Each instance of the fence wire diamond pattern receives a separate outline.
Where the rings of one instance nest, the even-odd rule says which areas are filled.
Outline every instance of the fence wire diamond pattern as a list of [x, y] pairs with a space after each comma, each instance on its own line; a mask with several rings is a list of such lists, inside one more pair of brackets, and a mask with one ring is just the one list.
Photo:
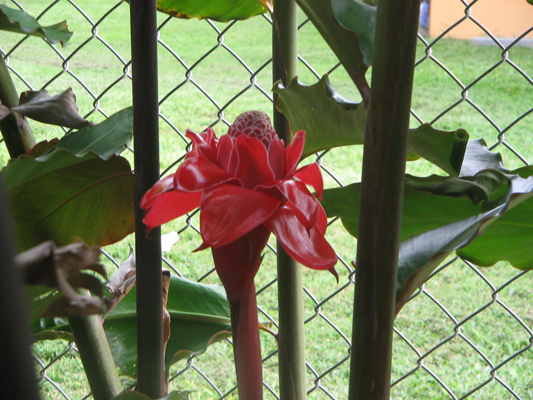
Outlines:
[[[530, 290], [533, 276], [501, 264], [485, 270], [457, 258], [450, 258], [427, 280], [397, 318], [394, 340], [392, 399], [533, 399], [533, 317]], [[497, 39], [476, 15], [474, 4], [484, 1], [458, 1], [465, 13], [433, 39], [420, 35], [413, 97], [412, 126], [427, 122], [443, 129], [465, 128], [475, 137], [483, 136], [494, 150], [502, 152], [513, 168], [533, 161], [531, 133], [533, 107], [531, 62], [525, 66], [516, 59], [533, 58], [533, 49], [526, 47], [532, 27], [510, 42]], [[222, 24], [209, 21], [179, 20], [160, 15], [159, 26], [161, 160], [162, 174], [174, 170], [189, 149], [184, 129], [202, 130], [211, 125], [221, 133], [243, 110], [258, 109], [271, 113], [271, 18], [264, 16], [245, 21]], [[6, 34], [0, 41], [0, 50], [16, 80], [18, 90], [45, 88], [54, 93], [72, 86], [82, 113], [96, 122], [131, 103], [131, 83], [128, 5], [123, 2], [55, 0], [0, 1], [5, 4], [27, 10], [44, 24], [66, 18], [75, 34], [66, 49], [42, 41]], [[340, 260], [338, 286], [328, 277], [305, 271], [306, 342], [309, 399], [339, 399], [346, 398], [350, 347], [355, 245], [343, 231], [339, 220], [330, 221], [330, 234]], [[171, 387], [191, 391], [193, 399], [236, 398], [230, 341], [211, 346], [206, 353], [177, 363], [171, 371]], [[74, 344], [59, 341], [36, 343], [34, 353], [43, 399], [81, 399], [92, 398]], [[310, 85], [327, 72], [336, 90], [359, 102], [344, 72], [307, 19], [301, 16], [299, 30], [299, 79]], [[191, 256], [191, 242], [199, 242], [198, 216], [193, 212], [188, 218], [169, 227], [180, 234], [181, 240], [164, 258], [164, 264], [176, 274], [207, 283], [218, 282], [207, 254]], [[257, 280], [260, 319], [277, 327], [276, 284], [273, 274], [275, 246], [271, 245]], [[330, 188], [358, 180], [360, 171], [349, 170], [341, 161], [347, 159], [343, 149], [316, 155]], [[277, 399], [277, 359], [275, 339], [262, 335], [266, 398]], [[493, 41], [489, 52], [463, 41], [448, 38], [458, 26], [472, 22]], [[123, 262], [132, 237], [120, 244], [103, 250], [110, 267]], [[526, 93], [512, 113], [504, 102], [514, 94]], [[49, 129], [35, 131], [40, 139], [63, 134]], [[355, 165], [361, 159], [359, 149], [348, 156]], [[460, 65], [479, 56], [481, 61], [466, 67]]]

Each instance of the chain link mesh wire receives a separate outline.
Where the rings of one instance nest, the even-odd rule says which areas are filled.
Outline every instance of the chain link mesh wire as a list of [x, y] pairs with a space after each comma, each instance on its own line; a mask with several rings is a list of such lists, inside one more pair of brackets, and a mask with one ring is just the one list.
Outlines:
[[[533, 275], [500, 263], [491, 268], [480, 268], [452, 256], [435, 271], [398, 316], [395, 328], [391, 399], [533, 399], [533, 317], [530, 291]], [[419, 36], [411, 126], [428, 123], [442, 129], [466, 128], [474, 138], [483, 136], [491, 148], [502, 153], [509, 167], [518, 167], [533, 161], [531, 134], [533, 104], [531, 64], [521, 65], [533, 52], [526, 46], [532, 27], [508, 43], [501, 40], [476, 15], [476, 2], [453, 0], [465, 13], [434, 37]], [[205, 20], [181, 20], [159, 15], [159, 31], [161, 160], [162, 174], [174, 171], [190, 146], [183, 132], [188, 128], [200, 131], [211, 125], [221, 135], [237, 115], [248, 109], [260, 109], [270, 114], [272, 105], [271, 18], [265, 15], [250, 20], [223, 24]], [[2, 34], [0, 49], [20, 90], [45, 88], [53, 94], [72, 86], [82, 114], [97, 122], [131, 103], [131, 83], [128, 5], [121, 1], [45, 0], [0, 0], [4, 4], [26, 10], [46, 25], [66, 18], [74, 35], [68, 47], [53, 46], [39, 39]], [[327, 274], [304, 271], [307, 375], [309, 399], [342, 399], [347, 397], [354, 272], [355, 243], [342, 228], [339, 220], [331, 220], [328, 235], [338, 254], [339, 285]], [[237, 399], [230, 340], [212, 345], [207, 352], [178, 362], [170, 372], [171, 389], [192, 390], [191, 399]], [[92, 399], [74, 343], [57, 341], [36, 343], [34, 354], [43, 399]], [[299, 77], [304, 84], [313, 84], [326, 72], [337, 91], [355, 101], [361, 100], [346, 75], [311, 24], [300, 15], [299, 36]], [[164, 265], [180, 276], [206, 283], [218, 283], [208, 252], [190, 254], [200, 243], [197, 212], [163, 228], [163, 233], [176, 230], [181, 239], [164, 258]], [[329, 188], [358, 181], [361, 156], [360, 150], [334, 149], [316, 155]], [[260, 319], [277, 327], [277, 302], [274, 248], [271, 242], [257, 280]], [[278, 399], [276, 342], [273, 337], [263, 334], [265, 399]], [[488, 35], [492, 47], [483, 48], [449, 38], [460, 24], [476, 24], [480, 35]], [[122, 243], [102, 250], [111, 267], [125, 261], [131, 236]], [[34, 125], [38, 140], [63, 134], [57, 129]], [[409, 166], [409, 172], [431, 171], [431, 165]]]

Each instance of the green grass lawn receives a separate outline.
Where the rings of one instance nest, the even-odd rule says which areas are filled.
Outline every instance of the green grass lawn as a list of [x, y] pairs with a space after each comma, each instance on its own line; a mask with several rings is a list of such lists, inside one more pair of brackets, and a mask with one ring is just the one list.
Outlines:
[[[511, 388], [522, 399], [533, 399], [533, 353], [530, 349], [515, 357], [517, 353], [531, 345], [533, 322], [530, 291], [533, 275], [527, 274], [505, 287], [519, 272], [503, 262], [491, 268], [477, 269], [457, 260], [444, 267], [399, 314], [394, 338], [393, 381], [406, 377], [395, 384], [392, 391], [392, 399], [453, 399], [438, 379], [458, 398], [479, 387], [468, 399], [515, 399], [505, 387]], [[161, 164], [163, 172], [186, 152], [182, 136], [187, 128], [199, 131], [212, 124], [218, 134], [223, 134], [235, 117], [245, 110], [258, 109], [271, 113], [271, 26], [264, 17], [257, 18], [232, 25], [224, 24], [172, 19], [161, 29], [160, 40], [180, 57], [175, 57], [161, 45], [159, 55], [161, 113], [167, 121], [161, 120]], [[517, 47], [510, 50], [506, 62], [491, 70], [497, 64], [502, 62], [501, 51], [495, 47], [474, 47], [469, 42], [444, 39], [431, 46], [431, 56], [446, 66], [455, 79], [426, 55], [426, 45], [419, 41], [412, 107], [418, 118], [441, 129], [465, 128], [474, 138], [482, 137], [503, 154], [507, 167], [514, 168], [524, 164], [509, 149], [514, 149], [527, 160], [533, 161], [533, 112], [519, 119], [533, 107], [532, 85], [513, 65], [533, 78], [533, 48]], [[126, 4], [101, 0], [76, 2], [87, 14], [83, 17], [69, 2], [59, 2], [40, 20], [44, 25], [66, 18], [74, 35], [66, 49], [56, 48], [67, 61], [62, 60], [47, 44], [36, 38], [25, 40], [11, 53], [21, 36], [2, 34], [0, 48], [9, 54], [9, 63], [35, 90], [45, 86], [53, 95], [71, 86], [76, 94], [81, 113], [96, 121], [131, 104], [131, 89], [124, 63], [129, 61], [129, 16]], [[338, 263], [339, 285], [330, 274], [306, 270], [304, 274], [309, 399], [346, 398], [349, 369], [347, 340], [351, 339], [352, 281], [356, 244], [338, 221], [334, 221], [326, 234], [345, 264]], [[235, 386], [231, 346], [223, 341], [189, 362], [182, 361], [173, 368], [171, 387], [193, 391], [191, 399], [214, 399], [219, 397], [204, 375], [224, 394]], [[209, 252], [191, 253], [202, 241], [193, 227], [199, 227], [196, 215], [190, 222], [182, 218], [163, 227], [163, 233], [180, 230], [180, 240], [165, 257], [183, 276], [208, 283], [219, 282], [214, 273]], [[330, 72], [331, 82], [342, 95], [355, 101], [360, 99], [342, 68], [331, 69], [336, 65], [335, 57], [310, 24], [305, 24], [299, 32], [299, 53], [319, 76]], [[337, 148], [322, 156], [326, 185], [330, 187], [359, 181], [362, 148]], [[82, 399], [89, 391], [80, 362], [74, 351], [70, 350], [46, 370], [46, 377], [52, 380], [72, 399]], [[277, 320], [277, 296], [273, 253], [268, 251], [257, 279], [257, 288], [269, 287], [258, 295], [261, 321]], [[70, 347], [66, 342], [38, 342], [35, 347], [36, 356], [46, 365]], [[264, 361], [265, 382], [275, 393], [278, 388], [276, 355]], [[408, 164], [408, 172], [421, 175], [440, 172], [423, 160]], [[125, 260], [132, 237], [106, 250], [120, 262]], [[62, 129], [33, 124], [37, 137], [42, 140], [63, 134]], [[34, 15], [39, 15], [50, 1], [26, 0], [18, 2]], [[48, 379], [42, 378], [41, 384], [44, 399], [64, 398]], [[300, 81], [312, 85], [318, 79], [302, 62], [299, 66]], [[276, 351], [275, 339], [262, 333], [264, 357]], [[27, 90], [26, 84], [15, 77], [18, 90]], [[117, 8], [104, 19], [99, 20], [114, 4]], [[266, 388], [265, 399], [276, 398]], [[6, 152], [1, 153], [2, 164], [8, 160]], [[118, 56], [111, 53], [104, 43], [113, 47]], [[87, 18], [98, 24], [93, 29]], [[412, 127], [420, 123], [413, 116]], [[246, 67], [232, 53], [238, 54]], [[237, 399], [235, 392], [227, 397]]]

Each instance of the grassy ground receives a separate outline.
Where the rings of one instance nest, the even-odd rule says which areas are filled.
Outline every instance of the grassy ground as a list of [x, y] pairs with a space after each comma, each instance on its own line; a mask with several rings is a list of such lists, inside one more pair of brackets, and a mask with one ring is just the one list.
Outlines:
[[[530, 308], [532, 275], [528, 274], [505, 286], [519, 272], [502, 263], [492, 268], [480, 270], [457, 260], [443, 268], [405, 308], [397, 318], [392, 381], [408, 376], [393, 386], [392, 399], [453, 399], [438, 379], [458, 398], [483, 385], [469, 399], [513, 399], [506, 385], [523, 399], [533, 399], [532, 350], [513, 356], [530, 345], [533, 314]], [[161, 46], [159, 57], [161, 112], [170, 123], [161, 120], [162, 171], [171, 165], [186, 152], [182, 135], [187, 128], [199, 131], [217, 122], [215, 130], [221, 134], [239, 113], [248, 109], [271, 110], [270, 25], [263, 17], [237, 23], [216, 40], [228, 24], [209, 24], [205, 21], [170, 20], [162, 29], [160, 39], [180, 56], [178, 60]], [[475, 47], [466, 42], [444, 39], [432, 46], [431, 54], [451, 71], [460, 84], [428, 58], [416, 68], [413, 109], [420, 119], [443, 129], [466, 128], [474, 138], [484, 137], [490, 145], [504, 140], [508, 146], [498, 145], [509, 167], [518, 167], [522, 163], [507, 147], [514, 148], [529, 161], [533, 161], [533, 149], [531, 131], [533, 113], [512, 123], [533, 107], [532, 85], [510, 64], [505, 63], [486, 75], [482, 75], [503, 59], [497, 47]], [[120, 5], [93, 29], [86, 18], [96, 23], [113, 4], [103, 0], [78, 3], [86, 13], [85, 18], [67, 2], [60, 2], [43, 16], [42, 23], [52, 23], [65, 17], [75, 34], [69, 46], [59, 50], [68, 61], [61, 60], [53, 50], [39, 39], [26, 40], [9, 55], [9, 64], [36, 89], [45, 85], [52, 94], [72, 86], [77, 96], [81, 113], [97, 121], [131, 103], [130, 80], [125, 76], [123, 60], [129, 60], [128, 10], [125, 4]], [[328, 230], [328, 238], [346, 264], [338, 264], [339, 284], [328, 274], [305, 270], [307, 335], [308, 385], [311, 399], [346, 398], [348, 373], [348, 343], [351, 333], [352, 274], [351, 263], [355, 258], [356, 243], [347, 235], [337, 221]], [[193, 390], [192, 399], [217, 398], [217, 393], [201, 375], [206, 375], [223, 394], [234, 386], [231, 346], [224, 342], [215, 345], [188, 364], [182, 361], [171, 372], [178, 375], [171, 383], [174, 388]], [[164, 227], [164, 233], [173, 230], [182, 231], [180, 241], [165, 258], [187, 278], [217, 283], [215, 274], [204, 275], [212, 268], [209, 252], [191, 253], [200, 243], [200, 237], [190, 226], [199, 226], [195, 216], [189, 223], [183, 218]], [[299, 52], [320, 76], [331, 71], [331, 82], [342, 95], [357, 101], [359, 97], [341, 67], [334, 70], [335, 58], [309, 23], [300, 30]], [[41, 384], [44, 399], [64, 398], [47, 378], [55, 382], [72, 399], [82, 398], [89, 391], [79, 359], [72, 350], [48, 368]], [[337, 179], [344, 184], [359, 180], [362, 148], [341, 148], [323, 155], [327, 186], [334, 187]], [[269, 286], [258, 295], [262, 320], [277, 319], [276, 286], [270, 284], [275, 276], [274, 255], [268, 252], [257, 279], [258, 288]], [[70, 346], [62, 341], [37, 343], [34, 350], [44, 364], [54, 360]], [[512, 48], [508, 59], [533, 77], [533, 50], [529, 48]], [[265, 361], [265, 383], [277, 391], [277, 357], [273, 356]], [[119, 261], [126, 259], [130, 238], [106, 250]], [[408, 165], [409, 172], [421, 175], [437, 172], [432, 166], [419, 161]], [[35, 15], [40, 14], [49, 1], [34, 0], [19, 2]], [[39, 139], [62, 135], [61, 129], [44, 127], [34, 124]], [[316, 82], [316, 76], [302, 63], [299, 68], [300, 80], [307, 85]], [[21, 38], [5, 34], [0, 40], [1, 49], [8, 52]], [[263, 334], [264, 357], [275, 351], [275, 339]], [[420, 41], [417, 59], [425, 58], [426, 47]], [[113, 55], [99, 38], [113, 47], [120, 57]], [[26, 85], [17, 79], [17, 87], [22, 91]], [[228, 51], [237, 53], [247, 68]], [[266, 390], [265, 398], [275, 398]], [[253, 79], [247, 69], [256, 72]], [[419, 123], [414, 117], [411, 125]]]

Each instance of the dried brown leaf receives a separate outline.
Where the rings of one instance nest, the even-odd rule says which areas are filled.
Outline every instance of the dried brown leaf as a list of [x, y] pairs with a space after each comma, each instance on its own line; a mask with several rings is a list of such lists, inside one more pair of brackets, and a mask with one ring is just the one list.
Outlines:
[[21, 94], [19, 105], [10, 109], [37, 121], [50, 124], [79, 129], [90, 125], [90, 122], [79, 115], [75, 96], [71, 88], [57, 95], [51, 96], [46, 90], [36, 91], [26, 91]]
[[[49, 287], [50, 291], [57, 289], [60, 295], [54, 295], [54, 300], [38, 313], [40, 317], [63, 316], [73, 316], [86, 315], [104, 312], [107, 308], [103, 296], [102, 286], [99, 279], [83, 271], [93, 271], [106, 278], [106, 273], [104, 267], [98, 263], [100, 252], [97, 246], [90, 247], [81, 241], [77, 241], [67, 246], [57, 248], [53, 242], [48, 241], [17, 255], [16, 262], [23, 271], [26, 284]], [[80, 289], [86, 289], [90, 293], [80, 293]], [[92, 292], [97, 296], [91, 296]]]

